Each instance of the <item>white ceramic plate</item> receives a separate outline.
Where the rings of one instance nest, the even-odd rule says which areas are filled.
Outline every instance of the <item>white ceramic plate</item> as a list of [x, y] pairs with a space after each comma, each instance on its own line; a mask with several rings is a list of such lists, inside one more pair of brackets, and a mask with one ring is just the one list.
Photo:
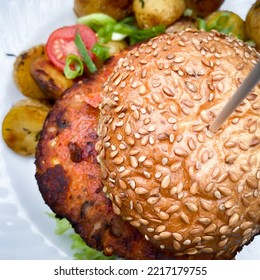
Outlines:
[[[55, 226], [55, 222], [45, 214], [51, 211], [44, 203], [39, 192], [34, 176], [35, 170], [34, 159], [21, 157], [15, 154], [7, 148], [0, 136], [0, 249], [0, 259], [73, 259], [73, 254], [70, 248], [70, 240], [65, 237], [57, 236], [54, 232]], [[5, 54], [12, 54], [17, 55], [22, 51], [36, 44], [46, 42], [49, 34], [58, 27], [75, 23], [75, 17], [73, 11], [73, 0], [1, 0], [0, 15], [0, 116], [0, 124], [5, 115], [13, 104], [17, 101], [24, 98], [14, 85], [12, 79], [12, 71], [13, 63], [15, 58]], [[238, 13], [241, 17], [245, 18], [247, 11], [255, 0], [237, 0], [235, 5], [233, 0], [226, 0], [222, 9], [233, 10]], [[260, 259], [260, 237], [256, 237], [254, 241], [248, 246], [237, 256], [237, 259]]]

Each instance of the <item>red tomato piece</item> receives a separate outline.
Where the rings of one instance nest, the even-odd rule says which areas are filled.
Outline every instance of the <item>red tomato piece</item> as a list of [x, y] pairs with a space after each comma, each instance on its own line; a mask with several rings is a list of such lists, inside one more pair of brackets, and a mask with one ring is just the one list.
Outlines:
[[97, 41], [97, 37], [95, 32], [87, 26], [80, 24], [76, 24], [78, 25], [66, 26], [58, 29], [53, 32], [50, 36], [47, 42], [46, 46], [46, 50], [48, 57], [53, 64], [59, 69], [63, 71], [66, 62], [66, 58], [68, 54], [74, 54], [80, 56], [79, 52], [74, 42], [76, 32], [79, 32], [92, 60], [95, 56], [90, 51], [93, 46]]

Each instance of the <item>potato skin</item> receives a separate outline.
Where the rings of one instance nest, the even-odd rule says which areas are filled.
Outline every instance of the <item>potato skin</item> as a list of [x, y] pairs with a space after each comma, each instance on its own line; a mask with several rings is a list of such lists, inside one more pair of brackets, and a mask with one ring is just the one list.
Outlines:
[[22, 94], [28, 97], [35, 99], [39, 99], [41, 100], [46, 99], [46, 97], [32, 76], [30, 72], [30, 69], [32, 61], [37, 57], [44, 54], [45, 52], [45, 46], [43, 45], [37, 45], [21, 53], [16, 59], [14, 63], [13, 74], [13, 78], [16, 85]]
[[79, 17], [92, 13], [100, 12], [105, 13], [113, 17], [114, 19], [119, 20], [127, 16], [132, 13], [132, 4], [133, 0], [75, 0], [74, 3], [74, 11], [77, 17]]
[[216, 11], [205, 17], [207, 29], [210, 30], [214, 29], [225, 34], [233, 34], [238, 38], [241, 40], [246, 40], [246, 34], [245, 23], [241, 17], [235, 13], [230, 11]]
[[39, 135], [46, 117], [51, 107], [48, 104], [38, 100], [32, 99], [27, 98], [16, 103], [9, 111], [6, 115], [3, 121], [2, 126], [2, 135], [4, 140], [8, 147], [14, 151], [14, 152], [23, 156], [34, 156], [36, 146], [38, 141]]
[[258, 50], [260, 49], [260, 0], [257, 0], [250, 9], [246, 17], [245, 23], [247, 36], [254, 41]]
[[186, 6], [186, 8], [192, 9], [193, 13], [193, 16], [197, 16], [204, 17], [217, 10], [221, 6], [224, 1], [225, 0], [209, 0], [211, 1], [205, 0], [185, 0]]
[[133, 0], [133, 10], [135, 14], [136, 21], [140, 28], [150, 28], [157, 25], [161, 24], [166, 26], [170, 25], [181, 17], [185, 9], [185, 2], [182, 0], [174, 0], [176, 1], [168, 0], [142, 0], [144, 1], [137, 0]]
[[42, 55], [35, 59], [31, 64], [31, 68], [30, 70], [33, 77], [36, 81], [42, 91], [46, 96], [47, 99], [51, 100], [55, 100], [60, 97], [65, 90], [71, 87], [74, 83], [72, 80], [67, 79], [61, 71], [60, 71], [51, 63], [46, 55]]

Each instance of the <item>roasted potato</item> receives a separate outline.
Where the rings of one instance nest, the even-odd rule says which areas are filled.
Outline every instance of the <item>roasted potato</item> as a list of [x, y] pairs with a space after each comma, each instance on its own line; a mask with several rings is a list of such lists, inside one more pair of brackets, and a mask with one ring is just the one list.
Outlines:
[[205, 18], [207, 31], [214, 29], [220, 32], [227, 34], [232, 34], [236, 36], [238, 38], [242, 40], [245, 40], [247, 36], [246, 37], [245, 23], [240, 16], [235, 13], [228, 11], [216, 11], [211, 14]]
[[74, 83], [73, 81], [66, 78], [63, 73], [59, 70], [49, 61], [48, 57], [45, 54], [40, 56], [33, 61], [32, 61], [30, 70], [33, 77], [36, 81], [43, 93], [46, 95], [47, 99], [51, 100], [55, 100], [60, 97], [65, 90], [71, 87]]
[[246, 31], [248, 38], [254, 41], [257, 49], [260, 49], [260, 0], [257, 0], [252, 6], [249, 11], [246, 17], [245, 23], [246, 29]]
[[24, 95], [31, 98], [38, 99], [46, 99], [46, 97], [32, 76], [30, 72], [30, 69], [32, 61], [37, 57], [44, 54], [45, 52], [45, 46], [43, 45], [40, 45], [33, 47], [21, 53], [16, 59], [14, 64], [13, 73], [13, 78], [15, 83], [17, 87], [21, 92]]
[[113, 17], [114, 19], [119, 20], [127, 16], [132, 13], [132, 4], [133, 0], [80, 0], [74, 0], [74, 11], [76, 15], [76, 16], [81, 17], [88, 14], [102, 12], [100, 13], [105, 13]]
[[186, 9], [187, 8], [192, 10], [192, 16], [195, 16], [204, 17], [219, 9], [219, 8], [222, 4], [225, 1], [223, 0], [185, 0], [186, 5]]
[[109, 56], [112, 56], [118, 53], [127, 48], [127, 46], [128, 46], [126, 42], [122, 40], [123, 41], [110, 41], [107, 43], [103, 45], [109, 47]]
[[170, 26], [166, 29], [166, 33], [169, 33], [180, 32], [188, 28], [193, 29], [197, 29], [198, 27], [197, 20], [191, 17], [185, 16], [184, 16], [180, 18], [180, 19], [173, 23], [174, 24]]
[[5, 117], [2, 124], [2, 135], [4, 140], [8, 147], [12, 149], [14, 152], [24, 156], [30, 156], [34, 155], [40, 132], [43, 126], [44, 121], [50, 109], [49, 105], [44, 103], [37, 100], [32, 99], [28, 99], [22, 100], [15, 104], [10, 110]]
[[181, 17], [185, 9], [185, 4], [184, 0], [133, 0], [133, 10], [135, 14], [136, 21], [140, 28], [150, 28], [157, 25], [161, 24], [166, 26], [170, 25]]

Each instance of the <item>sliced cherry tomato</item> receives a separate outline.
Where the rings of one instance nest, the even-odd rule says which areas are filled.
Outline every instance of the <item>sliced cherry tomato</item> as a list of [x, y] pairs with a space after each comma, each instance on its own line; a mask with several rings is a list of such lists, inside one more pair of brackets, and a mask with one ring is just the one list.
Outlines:
[[46, 47], [46, 51], [49, 58], [52, 63], [59, 69], [63, 71], [66, 62], [66, 58], [68, 54], [74, 54], [80, 56], [77, 48], [74, 42], [76, 32], [79, 32], [84, 43], [87, 49], [91, 58], [94, 59], [94, 54], [90, 52], [90, 50], [97, 41], [97, 36], [93, 30], [86, 26], [81, 24], [76, 25], [68, 26], [60, 28], [54, 31], [50, 36], [47, 42]]

